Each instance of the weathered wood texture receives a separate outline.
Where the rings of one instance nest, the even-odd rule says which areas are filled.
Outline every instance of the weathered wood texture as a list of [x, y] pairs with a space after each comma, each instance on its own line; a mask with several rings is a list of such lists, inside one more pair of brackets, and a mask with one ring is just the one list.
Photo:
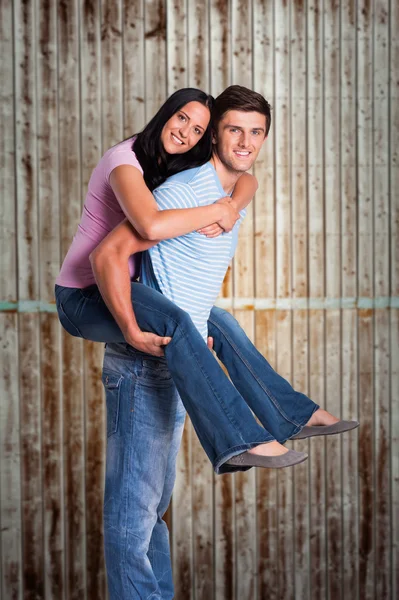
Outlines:
[[231, 310], [264, 355], [297, 388], [343, 419], [360, 418], [360, 430], [341, 437], [296, 442], [290, 446], [309, 452], [309, 460], [295, 469], [250, 472], [220, 477], [215, 476], [188, 420], [185, 428], [173, 501], [166, 517], [170, 529], [176, 600], [372, 600], [394, 600], [399, 595], [399, 315], [399, 162], [399, 4], [388, 0], [299, 1], [267, 0], [34, 0], [0, 1], [1, 138], [0, 143], [0, 599], [102, 600], [107, 598], [101, 522], [105, 439], [105, 412], [100, 377], [102, 346], [71, 338], [60, 327], [54, 311], [53, 282], [78, 224], [90, 174], [105, 149], [142, 127], [170, 92], [185, 86], [198, 86], [216, 95], [233, 82], [262, 92], [273, 106], [272, 129], [254, 169], [260, 187], [241, 230], [239, 248], [220, 293], [220, 304]]

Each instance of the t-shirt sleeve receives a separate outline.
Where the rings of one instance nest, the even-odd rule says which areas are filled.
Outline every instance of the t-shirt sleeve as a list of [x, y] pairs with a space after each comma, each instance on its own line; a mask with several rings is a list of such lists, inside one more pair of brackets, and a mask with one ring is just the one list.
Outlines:
[[178, 182], [168, 184], [164, 184], [154, 190], [153, 194], [160, 210], [192, 208], [199, 206], [197, 198], [191, 187], [187, 184]]
[[143, 170], [135, 154], [129, 147], [121, 148], [116, 147], [115, 149], [108, 154], [105, 165], [104, 165], [106, 181], [109, 183], [109, 178], [112, 171], [117, 167], [123, 165], [130, 165], [137, 168], [143, 175]]

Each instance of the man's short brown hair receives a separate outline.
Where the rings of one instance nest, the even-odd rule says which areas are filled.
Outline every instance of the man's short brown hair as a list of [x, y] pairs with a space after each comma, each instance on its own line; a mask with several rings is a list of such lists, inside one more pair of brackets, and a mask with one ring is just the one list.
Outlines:
[[212, 112], [212, 121], [213, 129], [216, 131], [221, 120], [226, 113], [231, 110], [237, 110], [245, 112], [257, 112], [266, 116], [266, 129], [265, 136], [269, 132], [271, 124], [271, 106], [264, 97], [260, 94], [243, 86], [237, 85], [232, 85], [225, 89], [215, 100]]

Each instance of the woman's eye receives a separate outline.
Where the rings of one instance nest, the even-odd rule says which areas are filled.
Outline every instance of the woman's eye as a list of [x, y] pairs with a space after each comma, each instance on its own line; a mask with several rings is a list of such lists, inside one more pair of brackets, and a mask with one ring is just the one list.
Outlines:
[[198, 129], [198, 128], [194, 128], [196, 129], [194, 130], [197, 135], [200, 135], [202, 133], [201, 130]]
[[185, 121], [186, 119], [184, 115], [181, 114], [179, 115], [178, 116], [180, 120]]

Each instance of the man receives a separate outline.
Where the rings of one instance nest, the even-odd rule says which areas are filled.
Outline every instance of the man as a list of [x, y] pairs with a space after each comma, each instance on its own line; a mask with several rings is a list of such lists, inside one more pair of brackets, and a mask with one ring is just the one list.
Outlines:
[[[107, 398], [107, 432], [108, 436], [104, 522], [105, 545], [108, 580], [111, 598], [147, 598], [164, 600], [174, 598], [167, 527], [162, 518], [169, 504], [175, 479], [175, 464], [184, 425], [185, 411], [163, 359], [139, 354], [126, 344], [109, 344], [105, 353], [103, 375]], [[240, 175], [252, 167], [270, 128], [270, 107], [262, 96], [239, 86], [232, 86], [216, 99], [214, 115], [214, 151], [211, 161], [202, 167], [175, 175], [153, 192], [160, 209], [198, 206], [212, 203], [231, 193]], [[171, 300], [187, 311], [205, 339], [207, 335], [206, 322], [236, 247], [239, 225], [246, 212], [241, 211], [241, 218], [231, 233], [209, 238], [194, 232], [181, 238], [159, 242], [144, 256], [141, 276], [143, 283], [161, 290]], [[123, 504], [128, 504], [131, 510], [123, 512]], [[145, 241], [140, 249], [148, 248], [151, 244]], [[106, 282], [97, 281], [102, 288]], [[112, 434], [118, 429], [118, 436]]]

